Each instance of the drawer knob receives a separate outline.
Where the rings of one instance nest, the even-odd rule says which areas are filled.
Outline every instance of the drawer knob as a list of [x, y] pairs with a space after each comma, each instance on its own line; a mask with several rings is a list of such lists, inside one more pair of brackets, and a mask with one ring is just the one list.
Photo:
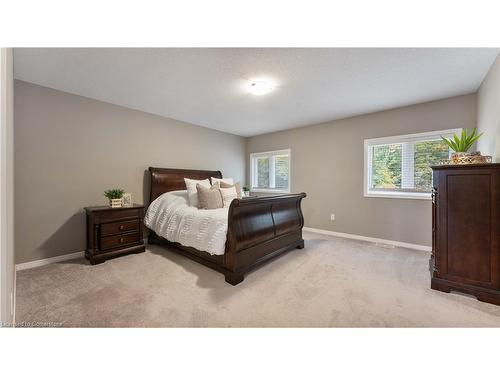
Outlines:
[[124, 225], [120, 225], [119, 228], [119, 230], [124, 230]]
[[124, 242], [124, 238], [120, 238], [119, 242], [122, 243]]

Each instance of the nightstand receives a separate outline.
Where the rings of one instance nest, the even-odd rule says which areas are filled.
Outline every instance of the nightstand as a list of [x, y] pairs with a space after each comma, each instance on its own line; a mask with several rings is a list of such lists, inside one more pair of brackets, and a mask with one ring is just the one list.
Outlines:
[[143, 240], [143, 229], [144, 205], [133, 205], [132, 207], [112, 208], [108, 206], [102, 206], [86, 207], [87, 221], [87, 248], [85, 252], [85, 257], [94, 265], [116, 256], [132, 253], [139, 253], [145, 251], [145, 246]]

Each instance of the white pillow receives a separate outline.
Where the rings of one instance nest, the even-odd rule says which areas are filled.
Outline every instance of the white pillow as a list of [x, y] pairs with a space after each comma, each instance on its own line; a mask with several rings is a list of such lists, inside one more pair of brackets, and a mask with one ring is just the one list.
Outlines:
[[237, 192], [235, 186], [228, 188], [220, 188], [220, 192], [223, 200], [223, 204], [225, 208], [230, 206], [230, 205], [232, 201], [233, 200], [237, 198]]
[[231, 185], [234, 185], [233, 178], [220, 178], [222, 179], [211, 177], [211, 183], [213, 184], [217, 182], [224, 182]]
[[188, 194], [188, 202], [190, 206], [194, 207], [198, 207], [198, 195], [196, 185], [199, 184], [205, 187], [210, 188], [211, 186], [210, 182], [208, 179], [202, 180], [196, 180], [192, 179], [184, 178]]

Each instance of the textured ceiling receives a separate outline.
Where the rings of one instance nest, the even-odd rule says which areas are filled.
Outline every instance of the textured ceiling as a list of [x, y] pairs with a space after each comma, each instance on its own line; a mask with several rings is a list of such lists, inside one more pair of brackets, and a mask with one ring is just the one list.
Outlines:
[[[475, 92], [498, 53], [498, 49], [449, 49], [445, 48], [431, 49], [311, 48], [295, 49], [291, 48], [249, 49], [238, 48], [132, 49], [103, 48], [99, 49], [29, 48], [15, 49], [14, 60], [15, 77], [25, 81], [131, 108], [243, 136], [248, 136], [323, 122], [340, 118]], [[245, 91], [248, 81], [264, 76], [278, 85], [269, 95], [254, 96]]]

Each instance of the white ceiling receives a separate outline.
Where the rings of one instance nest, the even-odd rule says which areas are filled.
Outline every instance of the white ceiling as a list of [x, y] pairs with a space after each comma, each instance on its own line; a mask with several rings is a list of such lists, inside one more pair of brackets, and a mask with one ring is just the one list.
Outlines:
[[[322, 122], [412, 104], [475, 92], [498, 53], [498, 49], [467, 48], [461, 49], [421, 49], [407, 48], [385, 49], [355, 48], [295, 49], [291, 48], [247, 49], [242, 48], [128, 49], [98, 48], [82, 49], [35, 49], [15, 49], [14, 60], [15, 78], [75, 94], [243, 136], [249, 136]], [[266, 77], [276, 82], [277, 88], [269, 95], [253, 96], [244, 89], [250, 79]]]

